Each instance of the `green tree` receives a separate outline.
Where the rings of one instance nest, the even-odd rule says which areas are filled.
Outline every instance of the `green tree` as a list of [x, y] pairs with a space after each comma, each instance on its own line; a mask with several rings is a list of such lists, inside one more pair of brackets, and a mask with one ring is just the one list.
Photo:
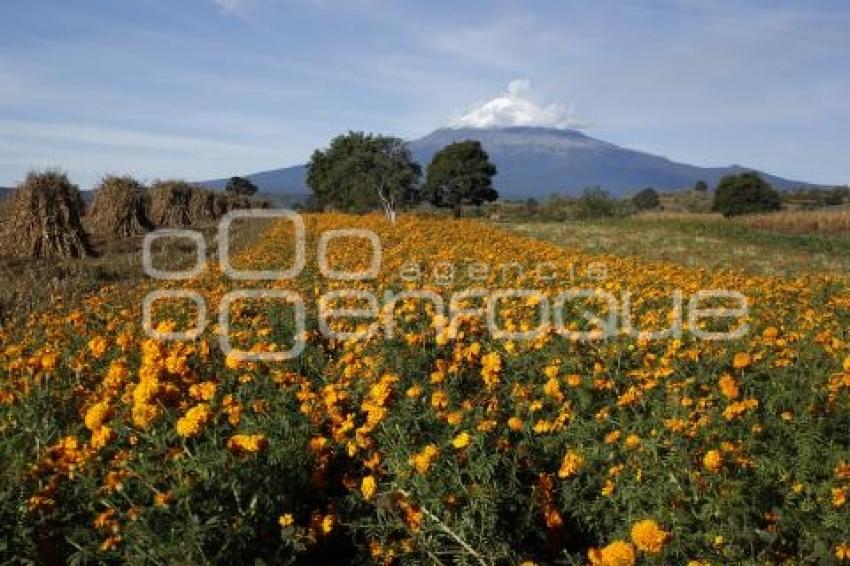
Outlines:
[[698, 180], [694, 186], [694, 190], [699, 193], [707, 193], [708, 191], [708, 186], [706, 182], [702, 180]]
[[258, 190], [257, 186], [247, 178], [235, 176], [229, 179], [226, 185], [225, 191], [232, 194], [238, 195], [251, 196], [255, 194]]
[[576, 218], [583, 219], [606, 218], [615, 216], [617, 213], [617, 203], [608, 192], [598, 187], [588, 187], [583, 191], [581, 196], [577, 199], [575, 212]]
[[779, 193], [774, 189], [756, 173], [749, 172], [738, 175], [728, 175], [721, 180], [715, 193], [712, 209], [727, 217], [731, 216], [781, 210], [781, 202]]
[[313, 200], [320, 209], [330, 207], [343, 210], [367, 210], [381, 207], [393, 222], [397, 208], [403, 203], [415, 201], [417, 184], [421, 174], [420, 166], [413, 162], [405, 142], [398, 138], [355, 132], [350, 132], [333, 139], [328, 150], [315, 150], [308, 165], [307, 182], [313, 193]]
[[435, 154], [427, 168], [426, 178], [422, 197], [437, 207], [449, 207], [454, 209], [456, 216], [460, 216], [463, 205], [479, 206], [485, 202], [490, 202], [498, 199], [498, 192], [492, 187], [492, 178], [497, 172], [496, 167], [490, 162], [489, 157], [479, 141], [468, 140], [449, 144]]
[[632, 198], [632, 202], [636, 209], [640, 211], [643, 210], [648, 210], [655, 209], [660, 207], [660, 202], [658, 193], [652, 188], [648, 187], [635, 194]]

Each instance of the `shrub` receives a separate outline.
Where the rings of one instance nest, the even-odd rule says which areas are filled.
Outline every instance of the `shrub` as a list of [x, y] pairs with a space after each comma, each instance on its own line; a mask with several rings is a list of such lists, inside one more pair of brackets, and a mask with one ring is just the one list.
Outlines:
[[608, 192], [598, 187], [590, 187], [585, 189], [577, 200], [575, 210], [575, 215], [579, 219], [609, 218], [618, 215], [618, 205]]
[[725, 217], [747, 214], [780, 210], [781, 202], [779, 193], [775, 190], [755, 172], [749, 172], [738, 175], [730, 175], [723, 178], [718, 185], [713, 202], [713, 210], [722, 213]]
[[660, 207], [660, 202], [658, 193], [652, 188], [645, 188], [632, 197], [632, 203], [638, 211], [655, 209]]
[[242, 177], [234, 176], [228, 180], [225, 190], [227, 193], [231, 193], [236, 195], [253, 196], [258, 190], [257, 186], [250, 180]]

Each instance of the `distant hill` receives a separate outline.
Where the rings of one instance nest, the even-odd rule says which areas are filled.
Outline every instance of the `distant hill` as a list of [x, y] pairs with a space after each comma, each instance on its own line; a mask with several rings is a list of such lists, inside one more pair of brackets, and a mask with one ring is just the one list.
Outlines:
[[5, 197], [5, 196], [11, 193], [12, 189], [10, 188], [0, 187], [0, 199], [6, 198]]
[[[259, 188], [261, 193], [267, 193], [298, 200], [306, 197], [311, 192], [306, 184], [306, 164], [245, 175]], [[224, 190], [229, 179], [218, 179], [209, 181], [203, 181], [198, 184], [217, 190]]]
[[[455, 141], [473, 139], [481, 142], [498, 169], [494, 182], [502, 197], [515, 199], [544, 198], [554, 193], [577, 195], [587, 186], [600, 186], [617, 196], [625, 196], [648, 186], [667, 191], [684, 189], [692, 186], [699, 180], [705, 180], [712, 188], [724, 175], [755, 170], [744, 166], [702, 167], [672, 161], [663, 157], [626, 148], [591, 137], [577, 130], [534, 127], [508, 127], [504, 128], [442, 128], [409, 143], [415, 160], [425, 166], [439, 149]], [[308, 194], [305, 165], [300, 165], [247, 175], [262, 191], [274, 193]], [[805, 182], [786, 179], [758, 171], [775, 188], [782, 190], [809, 185]], [[201, 183], [212, 188], [225, 188], [226, 178]]]

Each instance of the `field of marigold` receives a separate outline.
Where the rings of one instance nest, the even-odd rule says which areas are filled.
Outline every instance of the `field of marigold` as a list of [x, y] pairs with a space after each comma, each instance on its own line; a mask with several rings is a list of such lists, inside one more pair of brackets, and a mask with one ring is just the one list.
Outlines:
[[[307, 265], [295, 279], [248, 283], [227, 278], [215, 261], [193, 280], [107, 286], [77, 305], [55, 297], [51, 307], [0, 329], [0, 558], [4, 561], [306, 563], [636, 564], [825, 563], [850, 561], [850, 287], [841, 276], [812, 274], [794, 279], [752, 276], [735, 270], [706, 270], [634, 258], [589, 255], [473, 222], [403, 215], [394, 226], [379, 216], [307, 215]], [[610, 314], [612, 306], [594, 295], [563, 304], [559, 328], [551, 316], [533, 339], [496, 338], [475, 308], [481, 297], [470, 296], [458, 303], [467, 312], [449, 320], [431, 301], [414, 294], [392, 301], [402, 291], [429, 291], [445, 298], [464, 289], [534, 289], [551, 298], [576, 287], [629, 297], [629, 324], [605, 339], [582, 311]], [[193, 341], [160, 341], [146, 335], [140, 309], [147, 292], [163, 288], [198, 290], [212, 319], [202, 334]], [[383, 253], [378, 277], [359, 281], [330, 280], [315, 263], [318, 240], [329, 229], [364, 228], [379, 234]], [[733, 289], [748, 298], [748, 315], [695, 322], [705, 332], [746, 325], [746, 333], [733, 340], [703, 340], [684, 316], [681, 337], [652, 338], [651, 332], [676, 323], [671, 300], [677, 290], [687, 298], [704, 289]], [[226, 292], [256, 288], [297, 291], [307, 307], [306, 328], [296, 336], [292, 307], [279, 301], [247, 299], [231, 303], [229, 337], [235, 347], [260, 354], [286, 349], [301, 339], [307, 346], [289, 361], [247, 361], [222, 353], [217, 312]], [[294, 253], [291, 224], [280, 220], [233, 262], [241, 269], [287, 267]], [[373, 293], [391, 324], [374, 325], [370, 317], [337, 316], [328, 325], [349, 337], [331, 337], [320, 329], [320, 308], [363, 308], [361, 299], [330, 299], [327, 293], [347, 289]], [[510, 332], [540, 327], [540, 298], [533, 295], [499, 302], [498, 324]], [[329, 264], [349, 270], [368, 265], [373, 251], [364, 240], [344, 239], [328, 243]], [[190, 301], [157, 301], [154, 324], [159, 331], [190, 328], [197, 314]]]

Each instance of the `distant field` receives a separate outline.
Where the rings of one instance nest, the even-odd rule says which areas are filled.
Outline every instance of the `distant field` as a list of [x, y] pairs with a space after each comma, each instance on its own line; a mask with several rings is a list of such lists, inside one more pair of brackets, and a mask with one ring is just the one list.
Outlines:
[[[670, 261], [683, 265], [695, 267], [740, 269], [748, 273], [763, 275], [793, 276], [816, 272], [850, 274], [850, 239], [846, 236], [819, 234], [796, 234], [772, 232], [754, 227], [756, 217], [732, 221], [710, 214], [666, 213], [635, 216], [631, 218], [561, 223], [499, 223], [511, 230], [593, 254], [603, 253]], [[795, 218], [801, 215], [818, 213], [788, 213], [787, 218]], [[783, 221], [767, 221], [760, 225], [773, 226]]]
[[784, 211], [768, 214], [751, 215], [740, 217], [735, 221], [749, 226], [763, 230], [797, 234], [825, 234], [850, 236], [850, 207], [844, 206], [811, 211]]

